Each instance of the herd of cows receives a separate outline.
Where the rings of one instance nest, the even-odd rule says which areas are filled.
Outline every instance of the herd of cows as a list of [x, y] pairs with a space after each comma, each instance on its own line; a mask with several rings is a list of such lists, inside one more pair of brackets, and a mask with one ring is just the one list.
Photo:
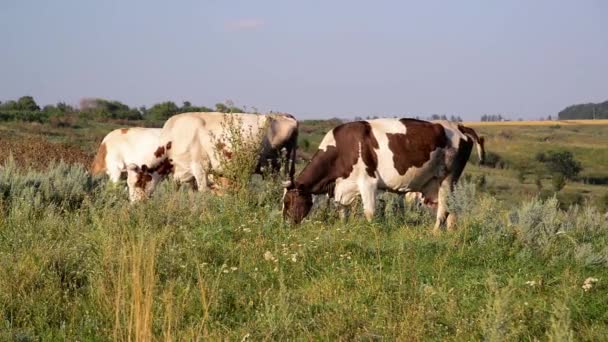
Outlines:
[[190, 183], [198, 192], [220, 187], [219, 179], [213, 179], [211, 173], [221, 176], [223, 164], [233, 157], [232, 141], [249, 141], [260, 145], [256, 173], [267, 171], [279, 172], [283, 159], [285, 175], [289, 180], [284, 182], [283, 218], [297, 224], [306, 217], [313, 205], [313, 195], [326, 195], [333, 198], [343, 218], [357, 195], [361, 196], [365, 216], [370, 221], [374, 215], [377, 191], [386, 191], [409, 197], [437, 209], [435, 228], [437, 232], [445, 225], [449, 230], [453, 225], [456, 217], [447, 211], [447, 199], [463, 171], [475, 145], [481, 164], [484, 158], [484, 139], [469, 127], [450, 121], [425, 121], [413, 119], [379, 119], [349, 122], [339, 125], [327, 132], [314, 155], [296, 178], [295, 170], [298, 129], [298, 121], [290, 114], [274, 114], [264, 115], [241, 113], [194, 112], [174, 115], [166, 121], [162, 128], [124, 128], [115, 130], [107, 134], [100, 145], [92, 165], [93, 174], [107, 173], [112, 182], [118, 182], [125, 173], [130, 201], [141, 201], [151, 196], [160, 181], [171, 176], [179, 183]]

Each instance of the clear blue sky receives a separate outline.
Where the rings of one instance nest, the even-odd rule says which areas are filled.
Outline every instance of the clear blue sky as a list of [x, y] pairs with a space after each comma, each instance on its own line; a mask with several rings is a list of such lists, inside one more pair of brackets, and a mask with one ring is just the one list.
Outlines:
[[0, 100], [14, 99], [29, 93], [41, 104], [65, 101], [76, 105], [81, 97], [99, 97], [118, 100], [133, 106], [149, 105], [169, 99], [180, 104], [184, 99], [199, 105], [212, 105], [230, 98], [238, 105], [254, 106], [263, 111], [273, 110], [290, 112], [300, 118], [346, 117], [374, 115], [459, 115], [465, 119], [478, 119], [483, 114], [505, 114], [513, 118], [535, 118], [555, 114], [569, 104], [608, 100], [608, 0], [412, 1], [305, 0], [299, 1], [161, 0], [0, 0]]

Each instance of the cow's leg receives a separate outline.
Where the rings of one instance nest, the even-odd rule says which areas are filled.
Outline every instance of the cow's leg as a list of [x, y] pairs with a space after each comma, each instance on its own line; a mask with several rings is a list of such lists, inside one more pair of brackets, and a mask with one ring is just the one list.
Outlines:
[[191, 162], [191, 171], [195, 179], [197, 188], [199, 192], [205, 192], [209, 190], [208, 183], [208, 175], [207, 173], [200, 163], [195, 162]]
[[[451, 177], [448, 177], [442, 181], [438, 191], [438, 201], [436, 222], [433, 233], [438, 234], [441, 228], [446, 222], [446, 220], [450, 214], [449, 214], [447, 206], [448, 196], [451, 192], [453, 188]], [[453, 217], [448, 223], [449, 227], [447, 228], [452, 229], [451, 224], [453, 224]]]
[[371, 222], [374, 216], [375, 210], [377, 190], [377, 186], [376, 182], [368, 178], [363, 178], [358, 183], [359, 190], [362, 200], [364, 214], [367, 220]]
[[112, 169], [108, 169], [107, 172], [111, 182], [116, 183], [118, 183], [122, 174], [122, 170], [118, 168], [110, 168]]

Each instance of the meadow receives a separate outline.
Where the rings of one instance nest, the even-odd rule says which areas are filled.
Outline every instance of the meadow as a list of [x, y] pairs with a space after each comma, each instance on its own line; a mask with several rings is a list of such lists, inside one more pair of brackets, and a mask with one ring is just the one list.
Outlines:
[[[487, 148], [505, 160], [504, 168], [480, 167], [469, 162], [463, 178], [450, 200], [450, 210], [459, 214], [458, 230], [435, 236], [429, 232], [434, 220], [430, 212], [407, 207], [404, 214], [393, 195], [382, 195], [382, 208], [371, 225], [358, 214], [344, 224], [321, 200], [308, 220], [296, 227], [282, 223], [280, 180], [253, 178], [248, 187], [219, 196], [194, 192], [166, 181], [152, 199], [144, 203], [129, 206], [124, 185], [110, 185], [104, 177], [92, 177], [80, 163], [87, 163], [104, 133], [116, 126], [110, 123], [61, 128], [14, 123], [0, 125], [3, 165], [0, 172], [0, 340], [287, 340], [552, 340], [602, 340], [608, 333], [608, 304], [604, 296], [608, 287], [608, 225], [599, 206], [607, 185], [585, 183], [585, 179], [602, 179], [608, 159], [604, 150], [607, 126], [472, 126], [488, 137]], [[540, 171], [532, 159], [534, 152], [550, 148], [571, 148], [584, 167], [580, 181], [570, 182], [557, 194], [544, 195], [527, 177]], [[326, 122], [302, 123], [300, 142], [309, 141], [301, 152], [312, 153]], [[563, 194], [582, 192], [584, 201], [569, 205]], [[41, 155], [28, 139], [55, 146]], [[525, 182], [517, 181], [514, 170], [527, 164]], [[22, 148], [25, 154], [12, 157], [5, 151]], [[50, 162], [60, 156], [68, 162]], [[62, 155], [79, 156], [72, 161]]]

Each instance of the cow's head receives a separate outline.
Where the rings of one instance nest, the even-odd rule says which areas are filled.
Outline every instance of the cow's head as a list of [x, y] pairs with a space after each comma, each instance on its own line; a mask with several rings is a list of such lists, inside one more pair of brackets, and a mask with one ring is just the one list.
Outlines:
[[164, 159], [160, 164], [153, 168], [150, 168], [145, 165], [140, 166], [133, 164], [129, 164], [127, 168], [127, 183], [129, 191], [129, 200], [132, 202], [143, 200], [149, 198], [154, 191], [160, 181], [174, 169], [169, 159]]
[[289, 220], [295, 224], [299, 224], [310, 211], [313, 205], [312, 194], [304, 189], [293, 181], [288, 181], [283, 183], [284, 188], [283, 205], [283, 216], [284, 220]]

